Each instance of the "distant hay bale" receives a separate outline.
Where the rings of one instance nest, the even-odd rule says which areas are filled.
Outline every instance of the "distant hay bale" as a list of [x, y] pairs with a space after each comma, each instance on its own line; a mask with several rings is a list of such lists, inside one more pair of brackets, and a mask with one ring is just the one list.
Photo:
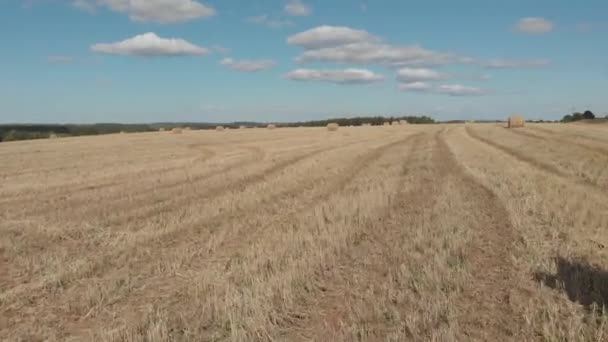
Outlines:
[[519, 115], [513, 115], [508, 118], [508, 128], [517, 128], [524, 127], [525, 123], [525, 120], [523, 116]]
[[383, 125], [385, 126], [389, 126], [392, 124], [389, 122], [384, 122]]
[[226, 129], [222, 126], [216, 126], [216, 131], [223, 131]]
[[327, 129], [330, 131], [337, 131], [339, 127], [339, 124], [335, 123], [331, 123], [327, 124]]
[[192, 127], [186, 127], [182, 130], [189, 131], [193, 130], [190, 128]]
[[406, 120], [400, 120], [399, 123], [401, 125], [406, 125], [410, 123]]
[[276, 125], [274, 124], [268, 124], [267, 127], [269, 129], [275, 129], [276, 127]]
[[398, 121], [393, 121], [392, 120], [391, 125], [394, 126], [400, 125], [400, 122]]
[[371, 126], [371, 123], [362, 123], [362, 126], [367, 127]]
[[59, 137], [53, 132], [52, 131], [49, 135], [49, 139], [56, 139]]
[[159, 128], [159, 132], [164, 132], [166, 129], [164, 127], [160, 127], [162, 128]]
[[243, 125], [239, 126], [239, 129], [245, 129], [248, 127], [246, 126]]
[[121, 130], [120, 133], [121, 134], [125, 134], [126, 132]]
[[182, 128], [178, 127], [173, 127], [175, 128], [172, 128], [171, 132], [174, 134], [181, 134], [182, 132]]

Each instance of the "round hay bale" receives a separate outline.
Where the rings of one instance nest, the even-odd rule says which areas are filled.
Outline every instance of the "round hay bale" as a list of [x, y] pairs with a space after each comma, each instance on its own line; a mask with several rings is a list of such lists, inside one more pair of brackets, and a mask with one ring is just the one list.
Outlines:
[[181, 134], [182, 132], [182, 128], [178, 127], [173, 127], [175, 128], [172, 128], [171, 132], [174, 134]]
[[246, 129], [247, 127], [243, 125], [239, 126], [239, 129]]
[[330, 131], [337, 131], [339, 127], [339, 124], [335, 123], [330, 123], [327, 125], [327, 129]]
[[393, 126], [395, 126], [400, 125], [399, 121], [392, 121], [391, 124]]
[[187, 131], [191, 131], [192, 130], [191, 127], [186, 127], [182, 130]]
[[268, 124], [267, 127], [269, 129], [275, 129], [276, 127], [276, 125], [274, 124]]
[[159, 128], [159, 132], [164, 132], [166, 129], [164, 127], [160, 127], [162, 128]]
[[383, 126], [389, 126], [392, 124], [389, 122], [385, 122], [384, 121]]
[[226, 129], [222, 126], [216, 126], [216, 131], [223, 131]]
[[400, 120], [399, 123], [401, 125], [406, 125], [410, 123], [406, 120]]
[[49, 135], [49, 139], [56, 139], [59, 137], [53, 132], [52, 131]]
[[523, 116], [519, 115], [513, 115], [508, 118], [508, 128], [517, 128], [524, 127], [525, 123], [525, 120]]
[[363, 123], [362, 125], [363, 127], [367, 127], [371, 126], [371, 123]]

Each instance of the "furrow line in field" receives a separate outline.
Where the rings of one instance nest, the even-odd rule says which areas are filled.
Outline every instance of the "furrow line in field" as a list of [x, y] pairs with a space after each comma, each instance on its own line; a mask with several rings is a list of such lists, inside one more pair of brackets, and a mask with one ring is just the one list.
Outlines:
[[605, 187], [585, 178], [576, 177], [568, 174], [556, 167], [542, 162], [515, 149], [497, 143], [476, 133], [472, 128], [466, 127], [465, 131], [468, 136], [479, 142], [483, 143], [503, 152], [518, 160], [538, 169], [542, 170], [562, 179], [567, 179], [587, 188], [591, 191], [600, 192], [605, 196], [605, 192], [601, 192]]
[[456, 159], [443, 137], [439, 137], [438, 142], [444, 166], [449, 169], [461, 190], [462, 196], [469, 203], [472, 228], [475, 233], [466, 253], [469, 271], [475, 278], [463, 291], [462, 296], [457, 297], [458, 310], [461, 314], [458, 320], [463, 333], [468, 339], [479, 340], [517, 340], [515, 337], [523, 323], [523, 316], [512, 306], [512, 301], [517, 295], [518, 284], [516, 275], [517, 271], [513, 263], [511, 254], [517, 238], [508, 211], [497, 195], [467, 172]]
[[[550, 138], [534, 134], [527, 132], [528, 136], [546, 141], [551, 141], [551, 140], [567, 145], [574, 145], [588, 151], [592, 151], [596, 153], [600, 154], [604, 156], [608, 156], [608, 147], [603, 147], [595, 145], [590, 145], [594, 143], [597, 144], [600, 142], [598, 140], [594, 140], [589, 144], [576, 141], [567, 138], [555, 132], [543, 128], [537, 127], [532, 126], [531, 129], [539, 131], [550, 135]], [[523, 133], [518, 130], [514, 130], [514, 133]], [[578, 135], [573, 135], [578, 138], [582, 137]], [[589, 139], [588, 137], [584, 137], [585, 139]]]

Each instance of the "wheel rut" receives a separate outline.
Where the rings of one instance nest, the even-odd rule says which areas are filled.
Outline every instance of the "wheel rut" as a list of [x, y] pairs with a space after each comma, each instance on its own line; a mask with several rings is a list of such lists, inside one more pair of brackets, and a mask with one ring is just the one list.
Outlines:
[[[432, 158], [428, 161], [412, 150], [404, 160], [404, 164], [411, 168], [407, 177], [413, 177], [412, 187], [402, 187], [389, 208], [378, 216], [385, 218], [379, 222], [368, 222], [361, 231], [355, 245], [349, 245], [338, 260], [337, 264], [317, 275], [320, 289], [315, 291], [315, 296], [304, 300], [304, 306], [293, 311], [305, 313], [303, 317], [293, 317], [294, 323], [299, 328], [287, 335], [287, 339], [316, 340], [349, 340], [341, 330], [352, 325], [352, 303], [360, 301], [360, 296], [393, 281], [390, 275], [396, 273], [403, 257], [396, 242], [408, 239], [407, 230], [423, 229], [421, 225], [428, 224], [423, 213], [433, 206], [448, 179], [454, 184], [458, 184], [458, 190], [469, 206], [477, 209], [467, 221], [458, 223], [474, 231], [474, 238], [468, 243], [465, 254], [472, 279], [456, 300], [457, 323], [464, 340], [508, 340], [515, 337], [522, 317], [510, 305], [513, 290], [518, 285], [513, 281], [516, 270], [511, 260], [512, 245], [517, 241], [507, 210], [495, 194], [467, 173], [454, 157], [442, 135], [438, 132], [433, 139], [429, 134], [418, 140], [415, 148], [419, 148], [423, 141], [432, 145]], [[393, 330], [383, 322], [366, 321], [367, 333], [366, 338], [373, 340], [385, 340]], [[431, 337], [431, 331], [420, 332], [423, 336], [408, 332], [408, 339], [423, 340]], [[397, 308], [405, 317], [412, 312], [406, 303], [400, 303]]]
[[472, 219], [470, 223], [475, 235], [468, 248], [466, 257], [470, 273], [474, 278], [468, 287], [464, 287], [462, 295], [458, 297], [460, 316], [458, 320], [463, 334], [472, 340], [496, 341], [517, 340], [517, 334], [523, 323], [523, 317], [512, 304], [518, 295], [518, 273], [513, 262], [513, 253], [517, 239], [517, 233], [512, 225], [508, 211], [497, 195], [465, 171], [455, 158], [444, 138], [437, 136], [437, 144], [445, 166], [451, 170], [450, 175], [454, 177], [467, 204]]

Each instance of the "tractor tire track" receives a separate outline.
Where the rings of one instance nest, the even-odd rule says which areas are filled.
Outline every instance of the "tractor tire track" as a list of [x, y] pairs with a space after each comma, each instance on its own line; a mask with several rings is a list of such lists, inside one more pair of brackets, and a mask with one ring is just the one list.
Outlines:
[[511, 259], [517, 237], [515, 229], [511, 223], [508, 211], [496, 194], [468, 173], [455, 158], [444, 138], [438, 136], [438, 143], [445, 166], [449, 168], [461, 190], [466, 201], [470, 201], [471, 213], [475, 218], [473, 229], [478, 233], [471, 242], [466, 257], [469, 263], [470, 272], [475, 278], [458, 298], [460, 315], [459, 322], [462, 331], [468, 340], [486, 341], [490, 340], [503, 341], [510, 340], [517, 341], [516, 336], [523, 324], [523, 315], [516, 310], [512, 304], [517, 297], [517, 289], [521, 287], [518, 280], [516, 267]]
[[[349, 245], [347, 250], [341, 251], [336, 264], [328, 268], [323, 267], [316, 274], [307, 276], [315, 278], [316, 288], [305, 298], [301, 298], [298, 305], [285, 314], [283, 325], [291, 330], [282, 337], [286, 340], [319, 340], [330, 340], [335, 341], [348, 339], [340, 333], [341, 326], [348, 325], [348, 313], [351, 308], [349, 300], [355, 299], [362, 288], [370, 288], [380, 283], [389, 281], [387, 268], [394, 264], [389, 255], [390, 241], [397, 241], [400, 229], [415, 221], [422, 209], [430, 205], [434, 196], [428, 190], [426, 184], [431, 184], [436, 179], [441, 179], [427, 173], [426, 181], [419, 182], [415, 189], [406, 190], [404, 174], [400, 177], [397, 194], [391, 205], [378, 213], [378, 218], [383, 218], [380, 224], [375, 219], [365, 222], [351, 234], [357, 238], [352, 240], [356, 245]], [[402, 164], [405, 170], [433, 170], [420, 161], [421, 146], [428, 140], [428, 134], [417, 134], [407, 152]]]
[[495, 148], [514, 157], [519, 160], [557, 176], [566, 178], [570, 176], [562, 171], [558, 168], [552, 165], [541, 162], [514, 149], [497, 143], [491, 140], [480, 135], [476, 132], [468, 125], [465, 129], [466, 133], [472, 138]]
[[557, 177], [577, 184], [587, 188], [588, 190], [605, 196], [605, 192], [603, 191], [606, 187], [598, 184], [586, 178], [582, 178], [575, 176], [569, 174], [552, 165], [544, 163], [532, 157], [526, 155], [513, 148], [508, 147], [497, 143], [478, 134], [474, 130], [466, 126], [465, 131], [468, 136], [473, 139], [484, 144], [488, 145], [493, 148], [505, 153], [510, 156], [535, 168], [553, 175]]
[[[604, 156], [608, 156], [608, 147], [603, 147], [595, 145], [591, 145], [566, 138], [556, 132], [544, 128], [536, 127], [531, 127], [532, 130], [536, 130], [547, 134], [551, 136], [551, 138], [549, 138], [529, 133], [530, 136], [547, 141], [553, 140], [566, 145], [574, 145], [588, 151], [592, 151], [596, 153]], [[572, 136], [578, 138], [584, 138], [588, 140], [590, 139], [588, 136], [582, 136], [574, 134], [566, 133], [567, 135]], [[597, 144], [601, 142], [599, 140], [591, 139], [593, 143]]]
[[[77, 186], [73, 188], [65, 185], [60, 185], [47, 189], [40, 193], [31, 194], [21, 197], [12, 197], [0, 204], [9, 204], [17, 206], [22, 206], [27, 203], [36, 202], [51, 202], [63, 199], [64, 194], [69, 193], [71, 197], [79, 195], [85, 195], [92, 192], [109, 188], [123, 186], [126, 179], [138, 176], [140, 180], [145, 177], [153, 176], [156, 174], [169, 172], [184, 168], [184, 165], [179, 165], [162, 168], [144, 170], [134, 173], [128, 173], [116, 176], [111, 176], [112, 181], [106, 181], [98, 184]], [[68, 207], [73, 208], [80, 205], [87, 205], [78, 200], [73, 200], [69, 201], [61, 201], [60, 205], [49, 209], [45, 211], [32, 211], [19, 214], [25, 216], [40, 215], [44, 215], [50, 211]], [[200, 151], [200, 156], [195, 158], [190, 164], [199, 163], [203, 163], [211, 159], [216, 155], [215, 151], [205, 148]], [[151, 191], [146, 189], [134, 194], [136, 195]], [[116, 198], [124, 194], [116, 194]]]

